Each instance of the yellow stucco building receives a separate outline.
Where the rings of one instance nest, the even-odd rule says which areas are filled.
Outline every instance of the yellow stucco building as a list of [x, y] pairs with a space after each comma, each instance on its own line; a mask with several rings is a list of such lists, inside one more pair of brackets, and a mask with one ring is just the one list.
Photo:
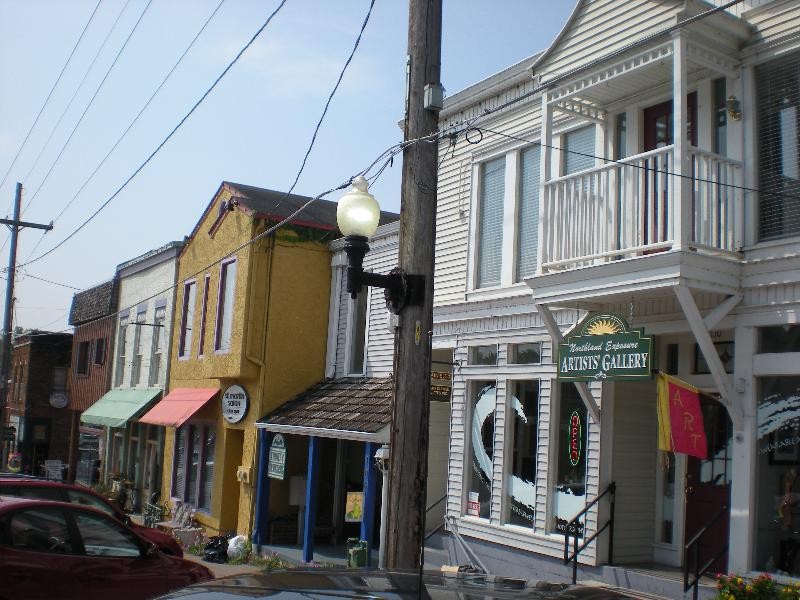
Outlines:
[[178, 259], [176, 307], [170, 358], [169, 394], [141, 420], [167, 427], [161, 500], [179, 499], [196, 507], [195, 520], [210, 532], [234, 532], [247, 535], [252, 529], [257, 451], [255, 421], [324, 377], [331, 257], [327, 244], [336, 236], [335, 203], [317, 200], [290, 223], [248, 244], [310, 199], [223, 181], [186, 243]]

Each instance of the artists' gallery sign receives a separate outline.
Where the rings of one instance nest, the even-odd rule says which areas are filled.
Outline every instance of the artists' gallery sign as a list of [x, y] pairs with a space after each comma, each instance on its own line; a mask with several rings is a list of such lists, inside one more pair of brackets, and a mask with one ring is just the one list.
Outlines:
[[558, 379], [564, 381], [624, 380], [647, 379], [651, 378], [652, 352], [652, 338], [645, 335], [642, 329], [629, 329], [628, 324], [619, 316], [608, 314], [589, 315], [575, 327], [558, 349]]

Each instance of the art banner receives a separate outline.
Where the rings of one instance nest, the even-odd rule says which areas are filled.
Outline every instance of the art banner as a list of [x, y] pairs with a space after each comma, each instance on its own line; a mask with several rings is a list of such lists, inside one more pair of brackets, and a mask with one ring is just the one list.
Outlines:
[[701, 459], [707, 459], [707, 443], [704, 426], [703, 416], [700, 405], [699, 390], [693, 386], [676, 378], [663, 374], [658, 375], [658, 412], [659, 434], [658, 446], [660, 450], [694, 456]]

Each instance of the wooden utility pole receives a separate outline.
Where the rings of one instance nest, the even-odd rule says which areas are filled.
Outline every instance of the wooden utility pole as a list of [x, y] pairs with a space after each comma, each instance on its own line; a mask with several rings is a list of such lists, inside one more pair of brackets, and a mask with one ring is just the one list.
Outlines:
[[[424, 537], [427, 469], [434, 252], [437, 184], [438, 139], [409, 145], [404, 151], [403, 160], [399, 246], [399, 264], [403, 272], [425, 276], [425, 297], [422, 306], [406, 306], [400, 314], [398, 331], [395, 339], [394, 398], [391, 434], [388, 511], [387, 568], [419, 568]], [[426, 99], [426, 87], [432, 88], [433, 98], [440, 89], [442, 0], [410, 0], [408, 36], [408, 83], [404, 131], [404, 140], [412, 140], [435, 133], [438, 127], [438, 108]]]
[[[46, 225], [20, 221], [20, 217], [22, 190], [22, 184], [18, 182], [16, 188], [13, 215], [13, 219], [0, 219], [0, 223], [8, 226], [10, 230], [10, 244], [5, 302], [2, 348], [0, 370], [0, 428], [5, 426], [4, 408], [6, 404], [9, 378], [11, 371], [10, 367], [13, 320], [13, 304], [16, 267], [17, 244], [19, 229], [23, 227], [39, 228], [47, 231], [52, 229], [52, 224]], [[1, 442], [3, 449], [0, 470], [4, 469], [6, 464], [5, 442]]]

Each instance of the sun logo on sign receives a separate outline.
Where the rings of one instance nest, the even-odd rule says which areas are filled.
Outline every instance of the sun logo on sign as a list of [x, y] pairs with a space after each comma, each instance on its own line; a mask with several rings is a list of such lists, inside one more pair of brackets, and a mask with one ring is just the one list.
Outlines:
[[591, 335], [603, 335], [620, 333], [624, 331], [622, 325], [614, 320], [607, 318], [601, 318], [589, 324], [585, 331], [586, 334]]

